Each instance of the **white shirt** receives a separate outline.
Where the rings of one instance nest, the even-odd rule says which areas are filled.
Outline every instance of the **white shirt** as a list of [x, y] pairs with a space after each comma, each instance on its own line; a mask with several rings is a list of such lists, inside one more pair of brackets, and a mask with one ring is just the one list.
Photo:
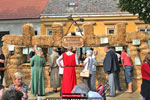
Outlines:
[[98, 62], [96, 61], [96, 57], [93, 53], [92, 57], [93, 59], [92, 71], [96, 71], [96, 66], [98, 66]]
[[[59, 73], [59, 74], [63, 74], [63, 71], [65, 69], [60, 66], [64, 66], [63, 61], [64, 60], [60, 60]], [[57, 60], [58, 60], [57, 58], [56, 62], [57, 64]]]
[[[84, 60], [84, 64], [85, 63], [87, 64], [85, 65], [83, 70], [89, 69], [90, 74], [92, 74], [92, 66], [90, 66], [90, 62], [92, 63], [91, 65], [93, 65], [93, 60], [92, 57], [88, 57]], [[92, 62], [91, 62], [91, 61], [92, 61]]]

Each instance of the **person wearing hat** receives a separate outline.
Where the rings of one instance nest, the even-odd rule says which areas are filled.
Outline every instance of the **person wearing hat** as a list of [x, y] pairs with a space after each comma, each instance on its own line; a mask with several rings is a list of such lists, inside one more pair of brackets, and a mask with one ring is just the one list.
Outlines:
[[[61, 95], [63, 95], [65, 93], [71, 93], [72, 90], [77, 83], [76, 78], [75, 66], [78, 65], [77, 55], [76, 54], [72, 52], [72, 47], [68, 47], [67, 50], [67, 52], [63, 53], [58, 59], [58, 65], [62, 67], [64, 67], [63, 77], [62, 84], [62, 88]], [[61, 66], [60, 62], [63, 58], [63, 66]]]

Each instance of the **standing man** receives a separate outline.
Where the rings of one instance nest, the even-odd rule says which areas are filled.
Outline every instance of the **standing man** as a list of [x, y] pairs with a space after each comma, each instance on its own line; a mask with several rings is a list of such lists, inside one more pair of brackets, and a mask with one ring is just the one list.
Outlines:
[[[36, 51], [37, 47], [38, 46], [34, 45], [31, 52], [30, 51], [29, 58], [30, 62], [31, 61], [33, 56], [36, 55], [37, 52]], [[33, 66], [31, 66], [31, 77], [32, 75], [32, 70]], [[29, 87], [30, 90], [31, 86], [31, 81], [28, 87]], [[31, 80], [32, 80], [32, 79], [31, 78]]]
[[104, 50], [106, 53], [106, 54], [103, 64], [104, 72], [108, 74], [108, 78], [110, 89], [110, 95], [109, 93], [108, 97], [114, 97], [116, 95], [115, 91], [116, 93], [115, 88], [115, 74], [118, 69], [117, 70], [118, 64], [118, 60], [114, 51], [108, 48], [108, 46], [105, 46]]
[[[4, 68], [5, 66], [4, 67], [5, 57], [3, 53], [1, 47], [0, 50], [0, 68]], [[4, 70], [1, 70], [0, 73], [0, 84], [4, 83], [3, 82], [4, 74]]]
[[59, 54], [57, 52], [57, 48], [54, 47], [52, 50], [52, 54], [50, 56], [49, 66], [50, 76], [50, 87], [53, 88], [53, 92], [57, 92], [57, 88], [60, 86], [60, 82], [59, 79], [60, 81], [59, 76], [59, 68], [56, 62], [56, 61], [59, 56]]
[[93, 50], [93, 56], [92, 54], [93, 62], [92, 69], [91, 82], [91, 89], [92, 91], [96, 91], [96, 66], [98, 66], [98, 63], [96, 59], [96, 54], [97, 56], [98, 52], [97, 50]]
[[62, 92], [61, 96], [62, 95], [65, 93], [71, 93], [72, 89], [73, 89], [77, 82], [76, 81], [76, 76], [75, 67], [78, 63], [77, 56], [76, 54], [72, 52], [72, 47], [68, 47], [67, 50], [68, 51], [64, 53], [58, 58], [59, 66], [61, 66], [60, 63], [60, 62], [63, 58], [63, 62], [64, 66], [61, 67], [64, 67], [63, 77], [62, 84]]
[[116, 85], [115, 85], [118, 91], [122, 91], [120, 84], [119, 75], [120, 71], [119, 62], [121, 55], [117, 53], [116, 52], [114, 47], [111, 47], [111, 49], [115, 52], [116, 56], [116, 57], [118, 60], [117, 64], [118, 62], [117, 70], [115, 75], [115, 79]]

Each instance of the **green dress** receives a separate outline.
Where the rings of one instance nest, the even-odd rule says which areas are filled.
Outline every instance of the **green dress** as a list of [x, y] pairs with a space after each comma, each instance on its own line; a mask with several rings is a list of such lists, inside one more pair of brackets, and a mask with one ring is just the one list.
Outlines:
[[45, 58], [43, 57], [41, 57], [37, 55], [33, 57], [30, 64], [31, 64], [32, 67], [33, 65], [32, 74], [31, 88], [31, 92], [32, 94], [45, 95], [44, 80], [44, 69], [43, 69], [45, 66]]

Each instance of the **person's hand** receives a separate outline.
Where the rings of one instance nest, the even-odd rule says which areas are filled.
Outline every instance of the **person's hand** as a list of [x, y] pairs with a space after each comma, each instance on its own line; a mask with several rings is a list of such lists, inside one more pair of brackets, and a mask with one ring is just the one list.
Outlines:
[[48, 70], [48, 72], [51, 72], [51, 67], [49, 67]]
[[123, 69], [125, 69], [125, 66], [123, 64]]
[[27, 94], [23, 92], [22, 91], [23, 95], [22, 100], [27, 100]]

